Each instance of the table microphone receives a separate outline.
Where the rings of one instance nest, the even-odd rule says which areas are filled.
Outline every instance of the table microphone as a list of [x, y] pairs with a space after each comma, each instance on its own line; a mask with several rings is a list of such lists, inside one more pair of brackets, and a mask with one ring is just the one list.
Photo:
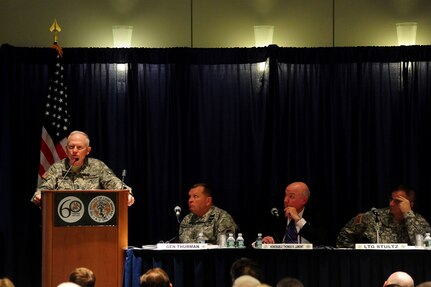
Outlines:
[[279, 218], [279, 213], [277, 208], [273, 207], [271, 210], [271, 214], [276, 217]]
[[174, 211], [176, 215], [178, 223], [180, 223], [180, 217], [181, 211], [181, 207], [177, 206], [174, 208]]
[[371, 209], [372, 212], [375, 216], [375, 221], [376, 223], [380, 222], [380, 220], [379, 215], [380, 215], [378, 210], [374, 207]]

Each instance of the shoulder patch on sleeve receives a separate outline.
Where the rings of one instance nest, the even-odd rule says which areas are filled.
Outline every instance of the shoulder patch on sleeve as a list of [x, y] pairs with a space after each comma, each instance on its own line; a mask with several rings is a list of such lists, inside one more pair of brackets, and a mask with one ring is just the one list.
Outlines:
[[355, 224], [361, 224], [362, 222], [363, 213], [359, 213], [355, 218]]

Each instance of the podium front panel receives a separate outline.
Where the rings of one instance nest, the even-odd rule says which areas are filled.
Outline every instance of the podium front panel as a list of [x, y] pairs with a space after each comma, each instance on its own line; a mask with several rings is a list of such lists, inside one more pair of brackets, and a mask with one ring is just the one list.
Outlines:
[[116, 227], [118, 210], [115, 208], [118, 204], [118, 194], [110, 192], [103, 192], [93, 193], [95, 192], [79, 193], [78, 197], [75, 192], [54, 193], [54, 205], [53, 209], [54, 215], [54, 226], [97, 226], [101, 225], [106, 226], [112, 225]]
[[77, 267], [86, 267], [91, 269], [96, 275], [97, 286], [115, 287], [121, 286], [124, 263], [124, 250], [128, 244], [127, 234], [128, 216], [127, 198], [128, 192], [124, 190], [103, 190], [53, 191], [42, 191], [43, 232], [42, 255], [42, 287], [54, 287], [67, 280], [70, 272]]

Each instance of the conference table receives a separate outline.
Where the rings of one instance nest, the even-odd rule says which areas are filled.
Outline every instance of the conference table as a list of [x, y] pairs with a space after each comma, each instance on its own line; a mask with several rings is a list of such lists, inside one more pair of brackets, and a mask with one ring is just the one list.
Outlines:
[[392, 250], [375, 250], [335, 249], [331, 248], [306, 250], [300, 249], [277, 250], [271, 249], [255, 249], [251, 248], [239, 249], [172, 250], [153, 250], [130, 247], [125, 252], [125, 264], [123, 282], [123, 287], [139, 287], [139, 277], [149, 269], [155, 267], [162, 267], [169, 275], [174, 287], [227, 287], [232, 285], [230, 274], [230, 267], [235, 260], [242, 257], [247, 257], [256, 261], [262, 268], [264, 276], [264, 283], [274, 287], [279, 280], [285, 277], [295, 277], [301, 280], [306, 287], [335, 287], [340, 286], [381, 287], [388, 275], [395, 271], [405, 271], [413, 277], [416, 283], [431, 280], [431, 250], [420, 249]]

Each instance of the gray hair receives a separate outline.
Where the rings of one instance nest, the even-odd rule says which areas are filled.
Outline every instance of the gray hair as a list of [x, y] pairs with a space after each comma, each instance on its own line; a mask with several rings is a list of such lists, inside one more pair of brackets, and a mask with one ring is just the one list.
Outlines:
[[86, 133], [81, 131], [75, 130], [76, 131], [72, 131], [69, 135], [67, 139], [67, 143], [69, 143], [69, 141], [70, 137], [76, 134], [79, 134], [85, 137], [86, 142], [87, 146], [90, 146], [90, 141], [89, 137]]

